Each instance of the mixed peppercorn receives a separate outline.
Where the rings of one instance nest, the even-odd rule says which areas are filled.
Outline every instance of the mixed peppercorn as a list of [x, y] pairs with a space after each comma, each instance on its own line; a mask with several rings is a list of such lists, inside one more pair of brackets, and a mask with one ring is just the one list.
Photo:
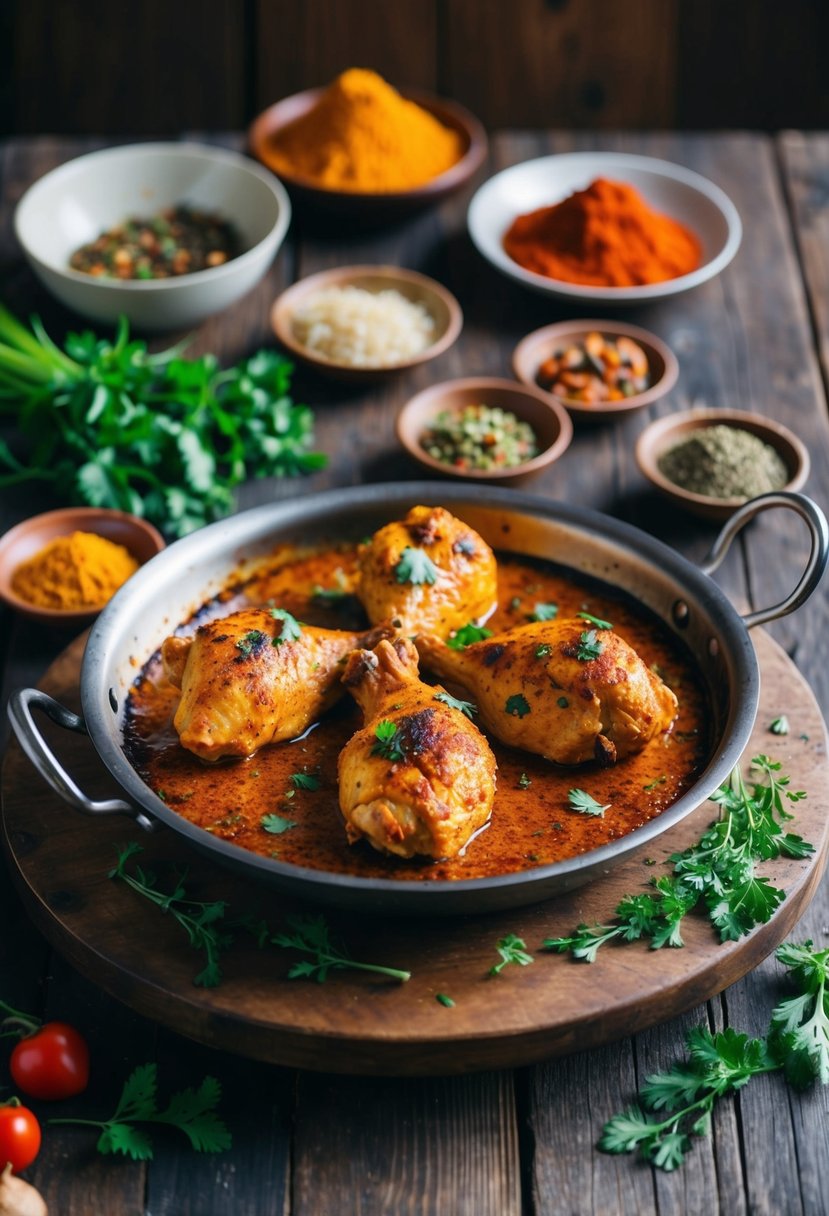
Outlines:
[[181, 205], [164, 210], [152, 218], [131, 218], [103, 233], [94, 241], [79, 248], [70, 257], [70, 268], [97, 277], [140, 280], [168, 278], [212, 268], [223, 264], [241, 253], [238, 235], [232, 225], [218, 215]]

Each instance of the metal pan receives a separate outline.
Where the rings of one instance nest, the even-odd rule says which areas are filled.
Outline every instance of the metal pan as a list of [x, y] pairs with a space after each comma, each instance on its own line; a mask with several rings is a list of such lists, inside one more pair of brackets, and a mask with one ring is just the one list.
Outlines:
[[[699, 569], [665, 545], [633, 527], [589, 510], [508, 491], [426, 482], [342, 489], [250, 510], [202, 530], [174, 544], [145, 565], [113, 599], [92, 628], [82, 663], [80, 718], [37, 689], [17, 690], [8, 701], [15, 735], [40, 774], [63, 799], [90, 816], [125, 814], [148, 832], [164, 824], [211, 858], [295, 896], [355, 910], [400, 914], [467, 914], [518, 906], [546, 899], [591, 880], [683, 819], [723, 782], [748, 743], [759, 701], [759, 673], [749, 628], [792, 612], [810, 596], [824, 572], [829, 552], [829, 529], [823, 512], [803, 494], [774, 493], [750, 501], [726, 523], [708, 558]], [[665, 812], [625, 837], [580, 856], [526, 871], [479, 879], [405, 882], [317, 871], [255, 855], [192, 824], [176, 814], [141, 779], [126, 758], [122, 737], [125, 702], [137, 669], [175, 627], [222, 587], [230, 572], [244, 560], [267, 554], [277, 543], [360, 538], [419, 503], [444, 506], [476, 528], [494, 548], [551, 560], [630, 592], [686, 643], [708, 684], [717, 740], [710, 762], [691, 788]], [[792, 509], [805, 520], [811, 535], [811, 556], [794, 592], [780, 604], [741, 616], [711, 578], [738, 532], [761, 511], [776, 508]], [[32, 715], [35, 708], [69, 730], [88, 733], [107, 769], [122, 787], [127, 800], [94, 801], [85, 796], [49, 748]]]

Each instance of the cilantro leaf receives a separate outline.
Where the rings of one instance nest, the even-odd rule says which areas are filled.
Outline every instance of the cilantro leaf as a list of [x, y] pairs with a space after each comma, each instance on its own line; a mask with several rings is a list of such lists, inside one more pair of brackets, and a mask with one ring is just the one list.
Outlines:
[[371, 754], [375, 754], [391, 761], [399, 761], [405, 758], [402, 733], [391, 720], [386, 719], [379, 722], [375, 728], [375, 741], [371, 749]]
[[286, 918], [289, 932], [277, 933], [271, 939], [272, 944], [307, 954], [311, 956], [294, 964], [289, 971], [288, 979], [315, 979], [320, 983], [325, 982], [331, 969], [348, 969], [374, 972], [406, 983], [410, 977], [410, 972], [374, 964], [361, 963], [353, 960], [343, 947], [331, 940], [329, 928], [324, 916], [304, 915], [293, 915]]
[[573, 788], [568, 793], [568, 801], [571, 808], [581, 813], [596, 816], [603, 817], [605, 812], [613, 804], [600, 804], [584, 790]]
[[558, 614], [558, 605], [554, 603], [545, 603], [543, 602], [534, 604], [534, 610], [529, 616], [529, 620], [533, 622], [543, 622], [555, 619]]
[[498, 976], [507, 965], [513, 964], [521, 966], [526, 966], [534, 962], [533, 956], [527, 952], [526, 944], [524, 940], [514, 934], [510, 933], [501, 938], [496, 944], [496, 949], [500, 957], [500, 961], [492, 966], [489, 971], [489, 976]]
[[446, 645], [452, 649], [461, 650], [474, 643], [492, 637], [492, 631], [482, 626], [470, 622], [459, 629], [447, 639]]
[[260, 630], [251, 630], [236, 642], [236, 646], [241, 652], [244, 657], [248, 657], [258, 651], [268, 639], [266, 634]]
[[769, 725], [770, 732], [779, 736], [783, 736], [789, 734], [789, 723], [786, 715], [780, 715], [772, 720]]
[[597, 629], [606, 630], [613, 630], [613, 624], [584, 611], [580, 611], [576, 616], [594, 625]]
[[458, 699], [443, 690], [434, 694], [434, 700], [440, 701], [448, 706], [461, 712], [467, 717], [471, 719], [478, 711], [477, 707], [474, 703]]
[[589, 661], [598, 658], [602, 653], [604, 649], [604, 643], [597, 639], [597, 633], [595, 629], [582, 632], [576, 654], [576, 658], [580, 661]]
[[296, 640], [301, 636], [301, 626], [294, 616], [286, 610], [281, 608], [271, 608], [271, 617], [282, 622], [280, 633], [273, 640], [273, 645], [277, 646], [283, 643]]
[[522, 718], [531, 712], [531, 708], [523, 694], [513, 694], [507, 700], [504, 708], [504, 712], [512, 716], [516, 716]]
[[318, 777], [313, 774], [302, 772], [295, 772], [290, 775], [289, 779], [295, 788], [310, 791], [315, 791], [319, 789], [320, 785], [320, 781]]
[[437, 580], [440, 572], [438, 568], [424, 550], [408, 546], [404, 549], [395, 567], [395, 576], [398, 583], [409, 583], [414, 585], [425, 584], [433, 585]]
[[280, 835], [297, 826], [297, 822], [274, 813], [263, 816], [260, 822], [263, 829], [268, 833]]

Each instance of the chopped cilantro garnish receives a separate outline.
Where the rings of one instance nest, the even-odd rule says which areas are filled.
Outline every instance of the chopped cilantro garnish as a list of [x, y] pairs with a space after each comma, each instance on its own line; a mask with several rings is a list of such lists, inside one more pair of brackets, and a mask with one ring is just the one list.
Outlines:
[[395, 576], [398, 583], [409, 583], [414, 585], [427, 584], [431, 585], [436, 582], [439, 574], [439, 569], [424, 550], [406, 546], [395, 568]]
[[443, 703], [452, 708], [458, 710], [470, 719], [479, 711], [474, 703], [458, 699], [445, 691], [441, 691], [434, 694], [434, 699]]
[[455, 650], [461, 650], [474, 643], [492, 637], [492, 631], [482, 626], [478, 626], [471, 622], [462, 627], [446, 640], [447, 646]]
[[505, 704], [505, 712], [510, 715], [522, 718], [531, 712], [531, 708], [525, 697], [521, 693], [512, 695], [508, 698]]
[[580, 641], [576, 656], [579, 661], [589, 661], [598, 658], [604, 650], [604, 643], [598, 640], [596, 630], [583, 631], [580, 636]]
[[613, 627], [611, 623], [584, 611], [582, 611], [576, 614], [580, 618], [591, 623], [599, 629], [606, 630], [612, 630]]

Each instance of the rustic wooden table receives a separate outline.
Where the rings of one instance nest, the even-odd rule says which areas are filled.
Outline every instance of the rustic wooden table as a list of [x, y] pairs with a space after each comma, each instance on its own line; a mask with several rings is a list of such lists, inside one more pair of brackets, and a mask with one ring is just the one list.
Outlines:
[[[50, 1129], [29, 1176], [44, 1193], [55, 1216], [243, 1213], [251, 1216], [419, 1213], [494, 1216], [540, 1213], [825, 1213], [829, 1208], [829, 1090], [794, 1095], [776, 1076], [758, 1079], [716, 1113], [712, 1136], [698, 1142], [684, 1169], [670, 1175], [594, 1150], [602, 1121], [628, 1103], [642, 1077], [671, 1063], [687, 1028], [701, 1022], [762, 1034], [780, 991], [780, 968], [772, 960], [687, 1016], [602, 1049], [516, 1072], [481, 1073], [452, 1079], [357, 1079], [271, 1068], [207, 1050], [141, 1019], [77, 976], [34, 930], [4, 875], [0, 883], [0, 996], [14, 1005], [80, 1024], [93, 1042], [95, 1078], [78, 1111], [109, 1111], [134, 1063], [155, 1059], [171, 1085], [188, 1085], [210, 1071], [226, 1088], [222, 1106], [235, 1134], [232, 1151], [211, 1159], [183, 1150], [177, 1140], [158, 1137], [155, 1158], [148, 1166], [96, 1155], [90, 1135], [78, 1129]], [[680, 357], [681, 377], [675, 392], [651, 414], [699, 404], [747, 407], [786, 422], [807, 442], [813, 459], [808, 491], [825, 507], [829, 501], [829, 136], [789, 133], [776, 138], [750, 134], [601, 136], [602, 147], [660, 156], [695, 169], [722, 185], [740, 210], [746, 234], [737, 259], [723, 275], [696, 291], [628, 315], [662, 335]], [[344, 391], [297, 372], [294, 395], [316, 407], [318, 444], [332, 456], [327, 470], [305, 481], [246, 486], [240, 506], [332, 487], [414, 476], [393, 438], [393, 423], [399, 403], [432, 380], [472, 373], [508, 374], [510, 350], [524, 332], [573, 312], [521, 291], [484, 266], [465, 236], [466, 195], [393, 230], [360, 234], [311, 232], [298, 220], [267, 279], [232, 311], [203, 325], [191, 348], [234, 360], [269, 341], [268, 304], [286, 283], [327, 266], [355, 262], [396, 262], [434, 275], [453, 289], [465, 309], [466, 325], [459, 343], [438, 362], [371, 391]], [[577, 434], [570, 452], [532, 488], [625, 518], [699, 560], [712, 540], [713, 529], [673, 512], [650, 493], [636, 471], [631, 450], [646, 416]], [[41, 138], [8, 142], [0, 160], [0, 270], [3, 300], [18, 312], [39, 311], [54, 333], [76, 324], [46, 297], [23, 264], [12, 234], [11, 213], [23, 190], [43, 172], [99, 143]], [[799, 522], [774, 515], [745, 532], [718, 578], [735, 601], [763, 607], [790, 590], [806, 544]], [[829, 601], [822, 590], [800, 612], [772, 626], [771, 632], [808, 676], [825, 714], [829, 705]], [[4, 689], [35, 683], [68, 640], [4, 614], [0, 634]], [[595, 137], [511, 133], [494, 138], [490, 171], [544, 153], [596, 146]], [[829, 943], [829, 883], [825, 880], [794, 936]], [[53, 504], [20, 489], [1, 495], [0, 529]], [[238, 146], [237, 138], [212, 136], [210, 141]], [[0, 1061], [0, 1086], [9, 1082]]]

